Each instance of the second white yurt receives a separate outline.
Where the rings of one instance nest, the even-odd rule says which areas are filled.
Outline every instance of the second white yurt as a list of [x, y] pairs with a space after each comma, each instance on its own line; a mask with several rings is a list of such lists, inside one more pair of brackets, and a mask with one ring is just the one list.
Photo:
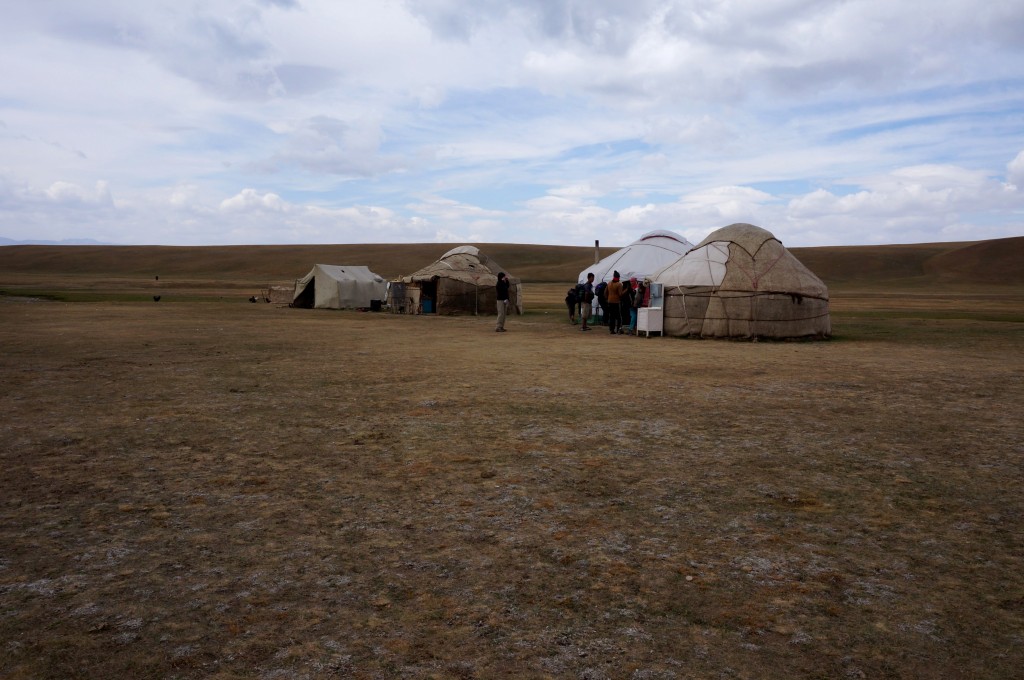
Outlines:
[[588, 272], [595, 275], [595, 285], [604, 281], [609, 283], [617, 270], [624, 281], [634, 277], [641, 280], [673, 262], [694, 246], [682, 236], [668, 230], [657, 230], [646, 233], [637, 240], [606, 257], [579, 273], [578, 283], [586, 282]]

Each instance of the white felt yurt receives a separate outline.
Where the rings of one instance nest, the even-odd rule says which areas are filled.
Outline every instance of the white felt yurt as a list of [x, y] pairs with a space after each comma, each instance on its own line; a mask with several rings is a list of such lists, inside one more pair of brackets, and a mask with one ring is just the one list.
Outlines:
[[711, 234], [682, 257], [654, 274], [650, 279], [664, 288], [664, 331], [666, 335], [710, 337], [763, 338], [824, 338], [831, 335], [828, 291], [825, 284], [793, 256], [773, 234], [757, 226], [740, 223], [721, 228]]
[[612, 281], [614, 272], [618, 271], [622, 279], [627, 280], [633, 277], [641, 280], [676, 260], [694, 246], [679, 234], [665, 230], [657, 230], [646, 233], [637, 240], [606, 257], [579, 273], [578, 283], [586, 282], [588, 273], [593, 273], [595, 277], [595, 284]]

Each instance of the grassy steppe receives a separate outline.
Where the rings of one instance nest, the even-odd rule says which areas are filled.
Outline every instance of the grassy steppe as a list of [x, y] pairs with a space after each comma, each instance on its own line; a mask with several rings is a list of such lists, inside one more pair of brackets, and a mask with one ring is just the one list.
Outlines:
[[[253, 266], [259, 247], [225, 265], [203, 248], [192, 265], [176, 248], [167, 261], [146, 260], [155, 249], [74, 257], [79, 247], [38, 251], [0, 248], [0, 470], [0, 677], [11, 678], [562, 678], [1016, 678], [1024, 664], [1024, 430], [1024, 309], [1019, 264], [1004, 264], [1000, 282], [944, 255], [985, 244], [893, 247], [896, 252], [831, 249], [803, 258], [832, 285], [835, 339], [828, 342], [719, 342], [584, 334], [565, 322], [560, 300], [566, 283], [593, 255], [585, 249], [526, 280], [529, 312], [495, 335], [491, 319], [303, 310], [244, 302], [267, 270], [303, 274], [313, 262]], [[409, 245], [410, 263], [431, 255]], [[149, 286], [167, 296], [155, 305]]]
[[[191, 247], [130, 246], [0, 246], [0, 287], [104, 291], [178, 289], [195, 294], [258, 290], [270, 284], [291, 284], [317, 263], [364, 265], [389, 279], [408, 274], [432, 262], [452, 246], [444, 244], [368, 245], [339, 245]], [[928, 291], [940, 285], [944, 290], [997, 292], [1001, 289], [1024, 287], [1024, 237], [979, 242], [878, 246], [795, 248], [792, 252], [835, 291]], [[508, 244], [479, 244], [482, 250], [527, 283], [573, 283], [578, 273], [594, 261], [594, 248]], [[600, 256], [609, 255], [614, 249], [603, 248]]]

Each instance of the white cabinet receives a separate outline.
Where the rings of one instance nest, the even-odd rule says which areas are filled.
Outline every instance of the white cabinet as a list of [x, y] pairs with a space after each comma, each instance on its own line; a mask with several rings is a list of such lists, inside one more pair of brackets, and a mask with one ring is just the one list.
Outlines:
[[643, 307], [638, 309], [637, 330], [637, 334], [644, 333], [649, 337], [652, 332], [655, 332], [662, 336], [663, 332], [663, 307]]

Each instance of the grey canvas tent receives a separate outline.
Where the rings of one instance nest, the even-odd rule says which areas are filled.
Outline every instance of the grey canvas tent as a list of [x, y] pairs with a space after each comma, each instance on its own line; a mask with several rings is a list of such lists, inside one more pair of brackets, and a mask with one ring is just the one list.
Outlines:
[[522, 283], [493, 260], [485, 255], [476, 247], [467, 245], [451, 249], [433, 263], [413, 273], [391, 283], [389, 301], [390, 310], [395, 313], [477, 314], [488, 315], [496, 314], [496, 286], [498, 273], [504, 271], [510, 282], [510, 313], [523, 314]]
[[306, 276], [296, 281], [291, 306], [297, 307], [325, 309], [370, 308], [374, 307], [374, 300], [381, 304], [387, 297], [387, 283], [385, 279], [369, 270], [366, 266], [332, 265], [317, 264]]
[[651, 276], [653, 282], [662, 284], [664, 289], [664, 334], [680, 336], [756, 338], [823, 338], [831, 335], [828, 289], [823, 282], [793, 256], [773, 234], [757, 226], [742, 223], [726, 226], [714, 232], [676, 261]]

